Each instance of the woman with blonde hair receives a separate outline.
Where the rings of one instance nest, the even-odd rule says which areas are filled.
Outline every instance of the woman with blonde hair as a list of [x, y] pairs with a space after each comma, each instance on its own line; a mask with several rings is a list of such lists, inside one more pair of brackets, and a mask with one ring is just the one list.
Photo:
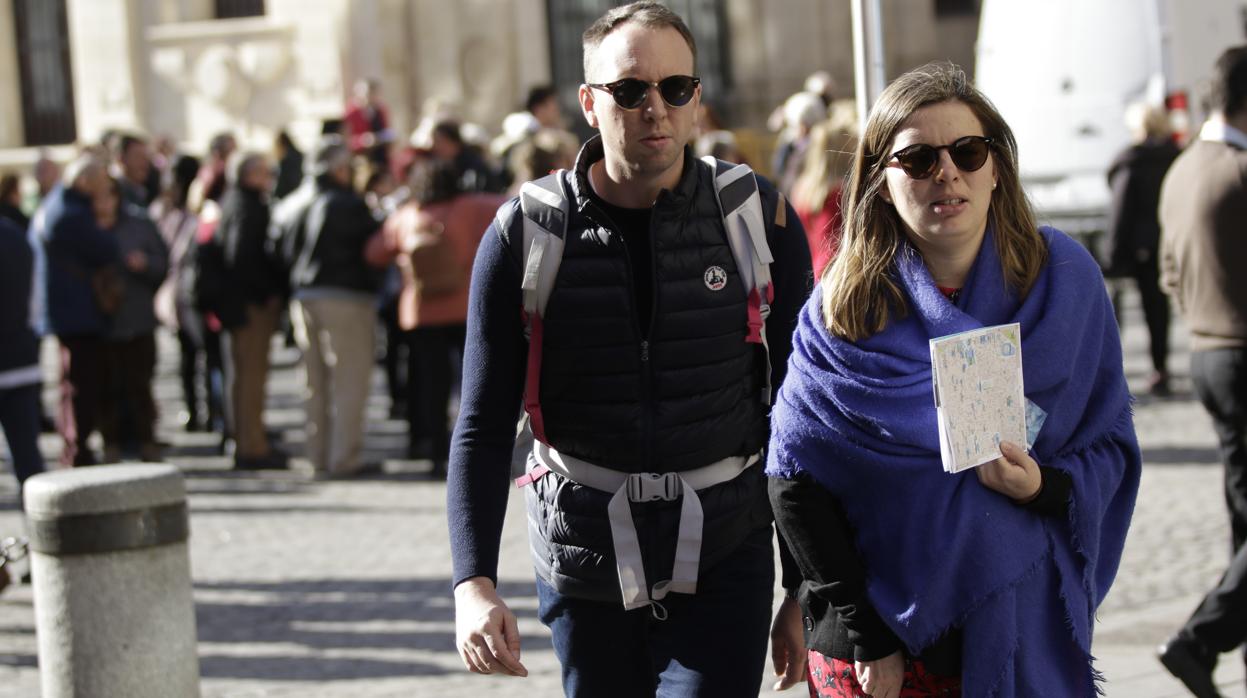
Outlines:
[[[801, 314], [788, 375], [774, 410], [767, 470], [776, 519], [804, 575], [799, 598], [806, 620], [811, 695], [892, 698], [902, 695], [1092, 696], [1097, 688], [1090, 650], [1094, 614], [1115, 576], [1137, 492], [1140, 464], [1115, 321], [1098, 268], [1084, 248], [1057, 230], [1037, 227], [1018, 178], [1016, 140], [996, 110], [952, 64], [932, 64], [904, 74], [886, 89], [872, 110], [853, 159], [844, 201], [841, 247]], [[1026, 397], [1048, 416], [1030, 445], [999, 442], [1000, 456], [973, 471], [943, 472], [932, 384], [929, 339], [1013, 321], [1019, 323]]]
[[855, 125], [830, 118], [811, 129], [809, 145], [801, 171], [794, 183], [791, 193], [791, 202], [804, 228], [810, 247], [814, 273], [819, 276], [837, 252], [842, 224], [840, 200], [843, 192], [844, 179], [849, 171], [856, 142]]

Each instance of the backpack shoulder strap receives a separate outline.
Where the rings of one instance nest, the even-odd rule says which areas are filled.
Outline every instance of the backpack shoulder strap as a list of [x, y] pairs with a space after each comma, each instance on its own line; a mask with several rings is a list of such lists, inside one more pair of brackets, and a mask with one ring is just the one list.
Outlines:
[[519, 197], [523, 220], [522, 273], [523, 316], [529, 343], [524, 394], [524, 404], [535, 440], [546, 443], [540, 399], [540, 378], [542, 355], [543, 319], [563, 255], [570, 207], [570, 202], [563, 185], [563, 169], [549, 175], [522, 185]]
[[563, 171], [561, 170], [536, 180], [524, 183], [519, 194], [523, 220], [522, 268], [523, 274], [521, 285], [525, 312], [530, 315], [543, 315], [562, 257], [570, 204], [563, 188]]
[[703, 160], [714, 172], [715, 188], [727, 238], [747, 293], [748, 327], [746, 341], [760, 345], [763, 351], [765, 371], [762, 402], [769, 405], [771, 398], [771, 369], [765, 322], [770, 313], [770, 304], [774, 295], [769, 265], [774, 261], [766, 237], [766, 228], [758, 185], [753, 170], [747, 165], [729, 163], [707, 155]]

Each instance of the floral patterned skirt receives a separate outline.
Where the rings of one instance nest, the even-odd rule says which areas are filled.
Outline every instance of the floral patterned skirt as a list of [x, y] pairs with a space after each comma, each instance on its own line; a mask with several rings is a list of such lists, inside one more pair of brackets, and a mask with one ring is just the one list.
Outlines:
[[[807, 681], [811, 698], [860, 698], [865, 696], [855, 674], [854, 662], [825, 656], [811, 649], [808, 653]], [[940, 697], [959, 698], [961, 694], [961, 681], [959, 677], [951, 677], [929, 673], [920, 661], [907, 659], [902, 689], [900, 693], [901, 698], [913, 698]]]

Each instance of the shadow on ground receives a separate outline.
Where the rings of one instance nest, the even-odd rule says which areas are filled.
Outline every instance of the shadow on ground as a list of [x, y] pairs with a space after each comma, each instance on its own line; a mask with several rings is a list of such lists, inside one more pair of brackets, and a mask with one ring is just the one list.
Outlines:
[[320, 682], [339, 680], [400, 677], [442, 674], [448, 673], [444, 667], [413, 661], [389, 661], [373, 659], [313, 656], [252, 656], [200, 655], [200, 676], [206, 678]]
[[1199, 465], [1218, 464], [1220, 460], [1219, 451], [1214, 447], [1172, 447], [1168, 448], [1155, 448], [1142, 450], [1142, 458], [1144, 465], [1153, 464], [1186, 464]]
[[[445, 674], [448, 667], [414, 661], [393, 661], [323, 656], [327, 653], [362, 650], [409, 650], [454, 653], [453, 610], [449, 579], [308, 579], [267, 582], [196, 582], [198, 639], [202, 643], [264, 645], [287, 650], [290, 644], [311, 650], [305, 654], [265, 656], [262, 649], [252, 656], [240, 657], [207, 653], [201, 657], [201, 670], [204, 677], [229, 678], [261, 678], [277, 680], [329, 680], [354, 678]], [[536, 592], [534, 583], [501, 582], [499, 590], [520, 617], [536, 617]]]

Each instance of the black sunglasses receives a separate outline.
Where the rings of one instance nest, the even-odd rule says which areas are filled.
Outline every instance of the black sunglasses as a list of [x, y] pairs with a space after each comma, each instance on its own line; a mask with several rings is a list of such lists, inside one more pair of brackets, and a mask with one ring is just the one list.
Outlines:
[[698, 77], [682, 75], [673, 75], [656, 82], [649, 82], [635, 78], [626, 78], [603, 84], [585, 83], [588, 87], [610, 92], [617, 105], [626, 110], [636, 109], [644, 103], [650, 87], [656, 87], [664, 102], [671, 107], [682, 107], [692, 99], [700, 82]]
[[986, 162], [993, 139], [981, 136], [962, 136], [949, 145], [934, 146], [926, 144], [914, 144], [893, 153], [888, 162], [888, 166], [893, 166], [893, 161], [912, 179], [925, 179], [933, 175], [939, 163], [939, 150], [948, 150], [951, 158], [956, 167], [963, 172], [973, 172], [979, 170]]

